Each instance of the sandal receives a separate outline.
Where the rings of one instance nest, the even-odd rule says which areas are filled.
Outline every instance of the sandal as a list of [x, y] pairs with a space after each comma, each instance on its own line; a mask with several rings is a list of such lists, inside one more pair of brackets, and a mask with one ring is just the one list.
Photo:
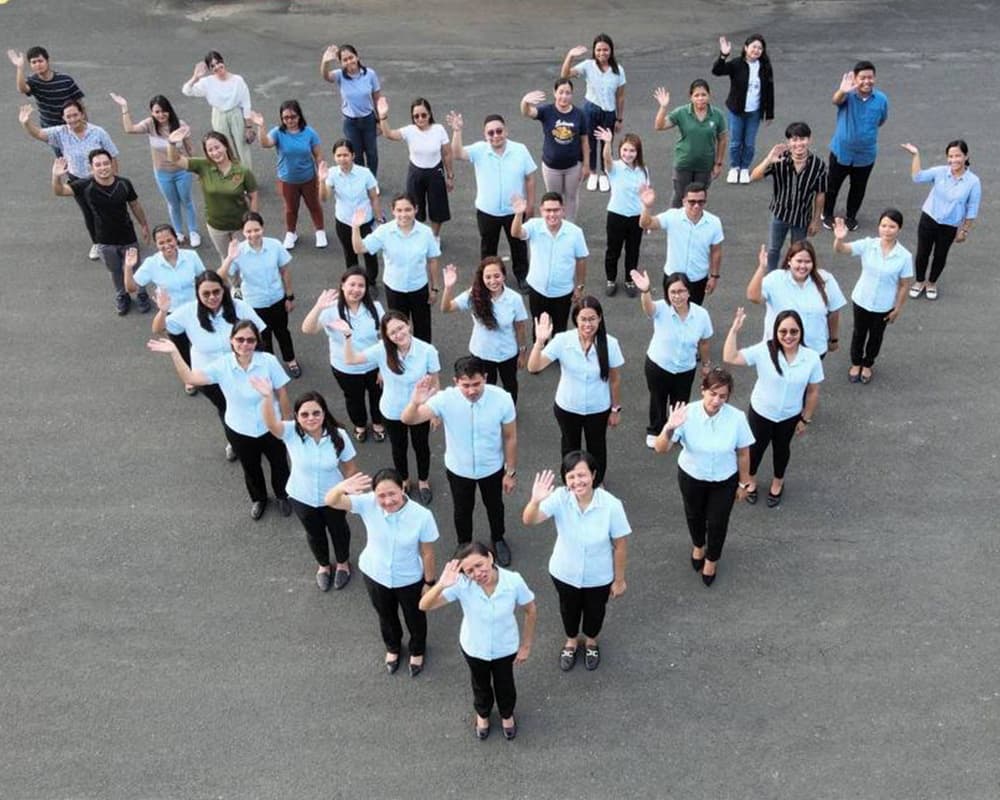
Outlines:
[[928, 287], [926, 290], [926, 298], [931, 301], [934, 301], [938, 299], [938, 291], [936, 287]]
[[919, 297], [925, 290], [925, 286], [922, 284], [913, 284], [909, 290], [909, 297], [915, 299]]
[[354, 436], [357, 442], [362, 443], [366, 441], [368, 437], [368, 428], [358, 428], [360, 429], [355, 429]]
[[384, 442], [386, 438], [386, 433], [384, 429], [377, 429], [373, 427], [371, 432], [373, 440], [376, 442]]

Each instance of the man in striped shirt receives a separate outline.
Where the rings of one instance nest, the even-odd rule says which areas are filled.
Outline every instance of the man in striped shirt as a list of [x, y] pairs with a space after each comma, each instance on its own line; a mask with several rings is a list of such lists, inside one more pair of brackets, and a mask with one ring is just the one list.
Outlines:
[[790, 234], [791, 242], [799, 241], [818, 233], [827, 185], [827, 168], [823, 161], [810, 151], [811, 129], [805, 122], [794, 122], [787, 127], [785, 133], [787, 143], [777, 144], [771, 149], [766, 158], [753, 169], [750, 180], [756, 181], [768, 176], [773, 177], [773, 195], [769, 207], [772, 213], [768, 249], [768, 272], [777, 267], [786, 235]]
[[[13, 50], [8, 50], [8, 57], [16, 69], [16, 83], [18, 91], [27, 96], [36, 98], [41, 127], [61, 126], [63, 122], [63, 109], [67, 101], [83, 99], [84, 94], [72, 77], [52, 70], [50, 65], [48, 52], [42, 46], [36, 46], [29, 49], [26, 54]], [[31, 75], [25, 76], [25, 63], [30, 67]], [[61, 152], [56, 152], [57, 157], [61, 156]]]

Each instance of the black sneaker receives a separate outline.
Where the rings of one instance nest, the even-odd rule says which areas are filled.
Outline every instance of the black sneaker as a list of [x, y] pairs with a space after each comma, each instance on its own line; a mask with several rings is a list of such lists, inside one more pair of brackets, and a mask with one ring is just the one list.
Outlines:
[[833, 218], [825, 215], [821, 217], [821, 223], [824, 228], [828, 230], [832, 230], [833, 228], [834, 222]]
[[618, 289], [618, 285], [616, 281], [607, 281], [605, 289], [605, 296], [611, 297], [616, 294]]
[[859, 228], [859, 224], [855, 218], [849, 217], [845, 219], [845, 224], [849, 232], [850, 231], [855, 231]]
[[115, 304], [117, 313], [119, 316], [123, 316], [127, 314], [131, 305], [131, 298], [127, 293], [123, 293], [116, 296]]
[[629, 298], [634, 298], [637, 296], [638, 292], [637, 288], [634, 282], [626, 281], [624, 285], [625, 290], [626, 294]]
[[517, 280], [518, 290], [524, 294], [528, 293], [530, 289], [529, 285], [524, 277], [518, 277]]
[[144, 290], [143, 292], [138, 293], [136, 299], [136, 306], [139, 313], [144, 314], [148, 313], [151, 309], [151, 303], [148, 295]]

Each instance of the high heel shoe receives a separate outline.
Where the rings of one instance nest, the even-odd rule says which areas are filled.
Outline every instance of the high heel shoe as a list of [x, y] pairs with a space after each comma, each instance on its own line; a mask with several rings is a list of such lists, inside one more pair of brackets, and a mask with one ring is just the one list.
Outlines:
[[481, 741], [487, 739], [489, 736], [491, 728], [490, 724], [487, 724], [485, 728], [480, 728], [474, 720], [474, 732], [476, 739]]
[[716, 574], [707, 575], [702, 572], [702, 578], [703, 584], [707, 587], [711, 586], [714, 581], [716, 577]]
[[766, 502], [767, 508], [776, 508], [781, 504], [783, 496], [783, 486], [782, 490], [775, 494], [769, 491], [767, 497]]
[[400, 663], [400, 659], [398, 658], [391, 661], [384, 662], [384, 666], [386, 671], [390, 676], [396, 673], [399, 667]]
[[705, 557], [697, 558], [691, 555], [691, 565], [694, 571], [699, 572], [701, 571], [704, 565]]

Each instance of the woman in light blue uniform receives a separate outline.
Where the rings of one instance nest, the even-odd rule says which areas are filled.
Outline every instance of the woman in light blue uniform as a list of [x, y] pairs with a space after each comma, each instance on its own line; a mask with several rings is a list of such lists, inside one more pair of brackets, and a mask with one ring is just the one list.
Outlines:
[[606, 296], [613, 296], [617, 291], [618, 264], [623, 246], [625, 250], [625, 263], [624, 274], [626, 295], [634, 297], [637, 290], [631, 278], [632, 271], [638, 269], [639, 255], [643, 232], [639, 222], [643, 206], [639, 195], [641, 188], [649, 184], [649, 173], [644, 163], [641, 138], [633, 133], [626, 134], [619, 143], [617, 160], [612, 158], [613, 131], [600, 127], [595, 133], [597, 139], [603, 142], [602, 157], [611, 191], [607, 208], [606, 227], [607, 244], [605, 258], [606, 286], [605, 292]]
[[[336, 166], [331, 170], [324, 160], [318, 166], [321, 199], [325, 201], [333, 194], [334, 198], [335, 231], [344, 253], [347, 269], [358, 266], [359, 260], [352, 243], [352, 221], [356, 210], [364, 211], [364, 222], [359, 226], [362, 237], [369, 235], [377, 221], [383, 219], [380, 202], [378, 183], [370, 170], [355, 163], [355, 152], [350, 140], [342, 139], [334, 143], [332, 152]], [[373, 296], [377, 297], [378, 257], [374, 254], [365, 254], [364, 259], [366, 272]]]

